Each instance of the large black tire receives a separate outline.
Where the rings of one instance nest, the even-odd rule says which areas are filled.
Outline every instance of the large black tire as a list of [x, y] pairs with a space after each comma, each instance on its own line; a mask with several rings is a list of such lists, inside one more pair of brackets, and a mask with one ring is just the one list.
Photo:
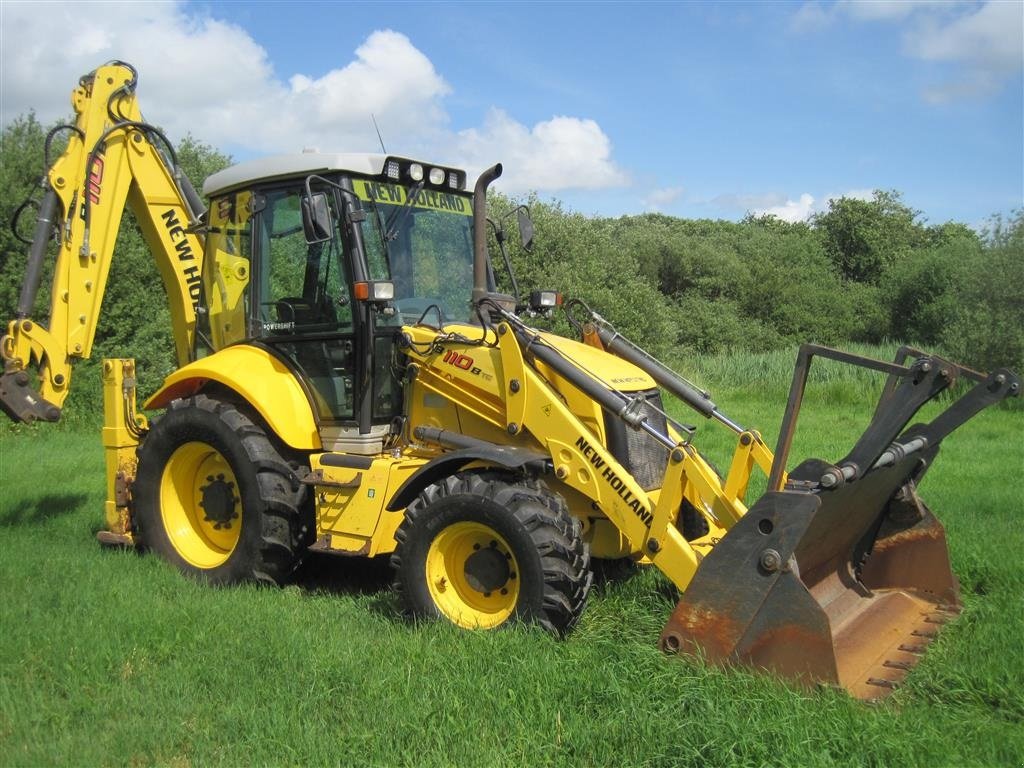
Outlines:
[[409, 613], [416, 618], [445, 618], [463, 627], [495, 628], [513, 620], [537, 623], [561, 637], [573, 628], [583, 612], [592, 582], [589, 549], [582, 539], [580, 523], [570, 515], [563, 500], [537, 483], [488, 472], [469, 472], [455, 475], [426, 488], [409, 506], [395, 537], [398, 545], [391, 562], [396, 571], [395, 585]]
[[154, 551], [185, 573], [214, 584], [225, 585], [250, 581], [281, 585], [299, 564], [307, 531], [303, 530], [300, 513], [307, 491], [263, 430], [234, 404], [198, 394], [192, 398], [172, 402], [167, 413], [154, 424], [137, 451], [138, 467], [132, 490], [134, 538], [141, 549]]

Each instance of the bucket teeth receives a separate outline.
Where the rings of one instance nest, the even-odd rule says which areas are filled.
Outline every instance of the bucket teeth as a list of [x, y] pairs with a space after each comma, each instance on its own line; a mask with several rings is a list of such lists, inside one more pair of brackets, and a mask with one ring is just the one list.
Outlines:
[[898, 650], [919, 655], [926, 653], [926, 647], [921, 645], [901, 644], [898, 646]]
[[912, 669], [913, 665], [912, 663], [905, 661], [886, 660], [882, 663], [884, 667], [908, 671]]
[[892, 689], [899, 687], [899, 684], [895, 681], [881, 678], [869, 677], [866, 682], [870, 685]]
[[915, 629], [910, 634], [915, 637], [919, 637], [924, 638], [931, 640], [937, 637], [937, 632], [919, 630]]

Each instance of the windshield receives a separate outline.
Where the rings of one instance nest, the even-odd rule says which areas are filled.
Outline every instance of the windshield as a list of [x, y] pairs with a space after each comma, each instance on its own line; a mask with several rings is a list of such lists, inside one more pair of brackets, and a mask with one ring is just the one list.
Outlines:
[[369, 211], [361, 226], [371, 280], [391, 280], [395, 288], [395, 306], [403, 323], [415, 323], [420, 320], [431, 325], [471, 321], [471, 301], [473, 284], [472, 203], [470, 196], [435, 191], [415, 186], [405, 187], [373, 181], [354, 180], [354, 190]]

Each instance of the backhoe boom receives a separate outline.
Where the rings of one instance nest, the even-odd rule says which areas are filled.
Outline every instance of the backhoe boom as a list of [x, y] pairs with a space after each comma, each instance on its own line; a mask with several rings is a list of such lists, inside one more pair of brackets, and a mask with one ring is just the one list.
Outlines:
[[[203, 254], [203, 239], [193, 228], [198, 222], [198, 198], [184, 177], [166, 160], [157, 142], [167, 144], [159, 131], [143, 121], [135, 96], [136, 72], [128, 65], [115, 61], [82, 78], [71, 99], [77, 120], [69, 129], [68, 147], [48, 171], [16, 318], [10, 322], [2, 342], [4, 369], [0, 382], [0, 403], [7, 414], [18, 421], [57, 420], [70, 386], [72, 361], [90, 356], [117, 236], [126, 204], [135, 216], [161, 275], [170, 309], [177, 361], [180, 366], [191, 360]], [[31, 318], [48, 246], [55, 238], [57, 249], [47, 326]], [[34, 390], [29, 372], [34, 366], [38, 371], [38, 391]]]

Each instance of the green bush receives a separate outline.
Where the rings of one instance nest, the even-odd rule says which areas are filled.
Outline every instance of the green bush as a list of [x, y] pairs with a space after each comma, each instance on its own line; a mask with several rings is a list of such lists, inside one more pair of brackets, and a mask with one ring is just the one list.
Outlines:
[[991, 228], [986, 234], [984, 247], [962, 266], [951, 302], [951, 318], [937, 335], [941, 345], [957, 360], [984, 370], [1005, 366], [1011, 367], [1019, 373], [1024, 372], [1024, 209], [1018, 209], [1006, 220], [998, 217], [993, 220]]

